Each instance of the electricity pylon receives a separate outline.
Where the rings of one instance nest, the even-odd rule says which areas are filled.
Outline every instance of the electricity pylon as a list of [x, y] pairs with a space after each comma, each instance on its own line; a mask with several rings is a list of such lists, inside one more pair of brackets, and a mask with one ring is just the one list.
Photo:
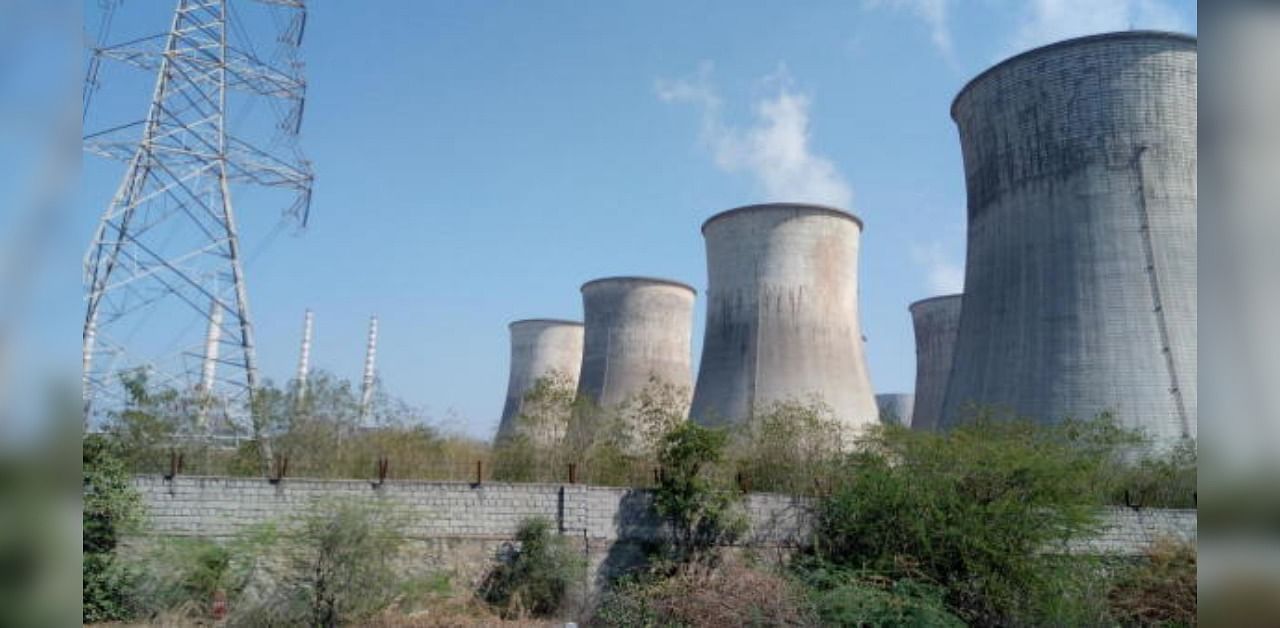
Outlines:
[[[93, 92], [97, 90], [99, 61], [112, 59], [156, 74], [146, 118], [85, 136], [86, 151], [127, 163], [124, 175], [95, 232], [83, 265], [87, 305], [83, 329], [83, 376], [86, 421], [121, 402], [120, 373], [142, 368], [151, 383], [195, 394], [202, 400], [200, 414], [218, 412], [233, 424], [247, 422], [266, 462], [271, 456], [264, 424], [252, 402], [258, 379], [242, 251], [231, 191], [245, 184], [286, 190], [285, 219], [305, 227], [311, 197], [312, 171], [297, 145], [306, 87], [298, 55], [306, 18], [304, 0], [257, 0], [256, 7], [272, 13], [270, 27], [276, 49], [269, 61], [259, 56], [238, 10], [229, 0], [178, 0], [168, 31], [119, 44], [94, 46], [85, 88], [86, 117]], [[238, 135], [228, 130], [229, 112], [267, 100], [269, 121]]]

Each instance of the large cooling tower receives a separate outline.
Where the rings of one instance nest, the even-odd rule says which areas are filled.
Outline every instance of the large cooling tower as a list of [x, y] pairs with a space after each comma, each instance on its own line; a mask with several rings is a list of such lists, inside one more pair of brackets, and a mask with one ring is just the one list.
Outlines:
[[909, 428], [913, 417], [914, 395], [902, 393], [882, 393], [874, 396], [878, 407], [880, 422], [887, 424], [901, 425]]
[[962, 295], [955, 294], [929, 298], [912, 303], [909, 307], [912, 316], [916, 345], [915, 405], [910, 425], [913, 429], [932, 431], [937, 429], [939, 417], [942, 411], [948, 379], [951, 370], [954, 346], [960, 320]]
[[995, 405], [1046, 422], [1112, 410], [1123, 423], [1144, 429], [1162, 444], [1197, 433], [1197, 55], [1195, 38], [1167, 33], [1125, 32], [1070, 40], [1020, 54], [980, 74], [959, 93], [951, 109], [962, 144], [968, 196], [968, 243], [964, 303], [942, 420], [944, 427], [966, 420], [968, 403]]
[[529, 319], [512, 322], [509, 326], [511, 341], [511, 355], [509, 379], [506, 399], [498, 433], [499, 437], [511, 434], [521, 410], [525, 395], [540, 378], [549, 377], [563, 378], [568, 387], [576, 387], [578, 380], [583, 348], [583, 324], [579, 322], [550, 319]]
[[691, 286], [670, 280], [640, 277], [612, 277], [590, 281], [582, 286], [585, 321], [585, 339], [578, 393], [604, 407], [620, 405], [641, 392], [654, 379], [687, 392], [692, 381], [691, 358], [692, 316], [696, 292]]
[[859, 326], [857, 264], [861, 226], [859, 218], [839, 210], [810, 204], [780, 203], [741, 207], [712, 216], [701, 228], [707, 245], [708, 285], [707, 316], [702, 357], [690, 417], [707, 424], [744, 421], [756, 410], [778, 401], [821, 399], [845, 425], [856, 427], [878, 422], [878, 412], [869, 378]]

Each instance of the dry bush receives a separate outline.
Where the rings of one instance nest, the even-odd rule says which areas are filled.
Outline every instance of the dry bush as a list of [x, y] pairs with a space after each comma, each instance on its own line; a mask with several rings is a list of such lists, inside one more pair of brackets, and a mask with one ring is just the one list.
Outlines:
[[1126, 625], [1171, 625], [1194, 626], [1197, 622], [1197, 554], [1194, 544], [1171, 539], [1161, 539], [1150, 546], [1139, 563], [1127, 569], [1119, 575], [1110, 594], [1110, 603], [1114, 617]]
[[685, 625], [712, 628], [736, 628], [742, 626], [809, 626], [818, 624], [802, 591], [793, 582], [778, 574], [748, 565], [739, 560], [726, 559], [714, 567], [701, 563], [682, 564], [671, 577], [645, 585], [634, 585], [613, 594], [597, 609], [590, 625], [618, 626], [631, 625]]

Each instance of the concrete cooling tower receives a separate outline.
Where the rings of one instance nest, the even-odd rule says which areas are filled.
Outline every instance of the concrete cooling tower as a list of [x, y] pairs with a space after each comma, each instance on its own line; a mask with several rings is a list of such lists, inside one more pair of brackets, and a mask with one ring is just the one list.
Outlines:
[[859, 328], [857, 262], [862, 223], [857, 217], [836, 209], [809, 204], [781, 203], [741, 207], [712, 216], [702, 227], [707, 249], [708, 283], [707, 316], [702, 357], [690, 417], [705, 424], [745, 421], [753, 411], [778, 401], [821, 399], [844, 425], [855, 428], [878, 422], [878, 411], [872, 391]]
[[882, 393], [874, 396], [878, 407], [880, 421], [885, 424], [900, 425], [910, 427], [913, 415], [914, 401], [914, 395], [901, 393]]
[[511, 342], [510, 372], [506, 399], [498, 433], [499, 438], [513, 434], [517, 418], [521, 413], [525, 395], [540, 378], [552, 376], [561, 377], [571, 387], [576, 387], [582, 358], [584, 333], [582, 322], [550, 319], [529, 319], [512, 322], [509, 326]]
[[955, 294], [929, 298], [912, 303], [909, 307], [912, 316], [916, 345], [915, 405], [910, 425], [913, 429], [932, 431], [937, 429], [939, 417], [942, 411], [948, 379], [951, 371], [954, 346], [960, 320], [962, 295]]
[[585, 322], [585, 338], [578, 393], [604, 407], [622, 404], [642, 391], [653, 378], [688, 392], [692, 382], [691, 351], [693, 309], [696, 291], [688, 285], [670, 280], [640, 277], [610, 277], [588, 282], [582, 286]]
[[1197, 433], [1197, 41], [1186, 35], [1134, 31], [1069, 40], [1017, 55], [982, 73], [961, 90], [951, 107], [962, 145], [968, 198], [968, 243], [964, 303], [942, 419], [944, 428], [966, 420], [971, 403], [999, 406], [1041, 421], [1056, 421], [1068, 416], [1086, 418], [1110, 409], [1122, 423], [1146, 430], [1161, 446]]

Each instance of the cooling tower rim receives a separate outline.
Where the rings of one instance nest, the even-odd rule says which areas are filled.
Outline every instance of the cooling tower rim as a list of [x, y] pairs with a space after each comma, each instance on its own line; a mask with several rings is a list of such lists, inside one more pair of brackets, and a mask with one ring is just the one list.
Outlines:
[[953, 99], [949, 110], [953, 121], [959, 100], [977, 84], [990, 75], [1012, 64], [1043, 53], [1063, 48], [1094, 43], [1101, 40], [1124, 39], [1165, 39], [1195, 44], [1199, 41], [1195, 35], [1173, 31], [1157, 30], [1131, 30], [1096, 34], [1070, 38], [1022, 51], [1000, 61], [982, 71], [966, 82]]
[[513, 321], [508, 324], [508, 328], [513, 328], [519, 325], [537, 324], [560, 325], [582, 327], [584, 322], [565, 319], [547, 318], [529, 318], [527, 319], [521, 319]]
[[774, 202], [742, 206], [723, 211], [713, 215], [704, 221], [701, 227], [701, 232], [705, 235], [707, 227], [713, 222], [732, 215], [754, 211], [774, 209], [798, 209], [815, 211], [851, 220], [862, 230], [864, 226], [863, 221], [857, 216], [845, 210], [831, 206], [811, 203], [793, 202]]
[[697, 291], [693, 286], [679, 281], [665, 278], [646, 276], [612, 276], [594, 279], [586, 282], [580, 287], [580, 291], [585, 292], [589, 286], [601, 283], [622, 283], [626, 282], [670, 286], [684, 289], [696, 295]]
[[939, 301], [959, 298], [963, 297], [963, 293], [955, 293], [951, 294], [939, 295], [915, 301], [909, 304], [908, 309], [914, 311], [919, 306], [928, 304]]

